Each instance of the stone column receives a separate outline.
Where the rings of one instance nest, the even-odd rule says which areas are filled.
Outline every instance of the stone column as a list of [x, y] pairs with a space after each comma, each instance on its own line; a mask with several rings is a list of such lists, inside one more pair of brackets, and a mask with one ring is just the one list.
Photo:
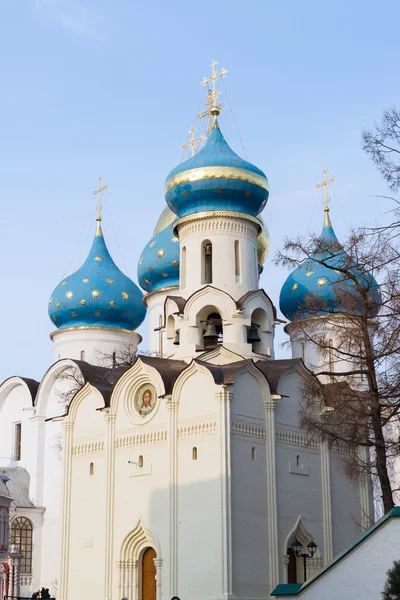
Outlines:
[[288, 574], [289, 556], [287, 555], [283, 555], [282, 559], [283, 571], [283, 583], [287, 584], [288, 582]]
[[71, 492], [72, 476], [72, 447], [74, 422], [63, 420], [63, 434], [64, 446], [62, 455], [63, 465], [62, 490], [61, 509], [61, 549], [60, 558], [61, 562], [60, 569], [60, 581], [59, 600], [66, 600], [68, 595], [69, 561], [70, 531]]
[[[158, 558], [154, 558], [153, 560], [156, 568], [156, 600], [161, 600], [162, 596], [161, 597], [162, 590], [161, 585], [162, 587], [162, 576], [161, 571], [162, 563], [162, 559]], [[136, 600], [138, 599], [138, 595], [135, 599]]]
[[275, 412], [277, 401], [275, 397], [270, 397], [264, 401], [266, 428], [266, 468], [267, 490], [267, 511], [269, 562], [269, 584], [268, 597], [270, 597], [270, 593], [276, 586], [279, 582], [279, 564], [278, 531], [277, 499], [276, 478], [276, 442], [275, 419]]
[[133, 579], [132, 586], [132, 600], [138, 600], [139, 596], [139, 583], [138, 568], [139, 562], [138, 560], [134, 560], [133, 562], [132, 560], [132, 581]]
[[326, 441], [321, 441], [321, 471], [322, 493], [323, 530], [324, 534], [324, 564], [329, 563], [333, 557], [332, 517], [331, 498], [330, 458], [328, 445]]
[[178, 442], [177, 437], [178, 433], [177, 424], [178, 417], [177, 413], [178, 409], [178, 403], [169, 399], [166, 405], [170, 415], [169, 424], [168, 440], [169, 444], [170, 474], [170, 554], [170, 584], [169, 597], [177, 596], [178, 588], [178, 512], [177, 499], [178, 455]]
[[228, 599], [233, 597], [232, 588], [232, 534], [231, 511], [231, 429], [230, 406], [233, 396], [225, 387], [224, 389], [216, 394], [216, 398], [219, 403], [219, 424], [221, 447], [221, 494], [222, 516], [221, 530], [222, 548], [222, 576], [220, 598]]
[[105, 550], [105, 563], [104, 567], [105, 579], [104, 583], [105, 585], [104, 596], [105, 600], [111, 600], [112, 596], [113, 570], [114, 563], [113, 558], [114, 520], [114, 503], [115, 481], [115, 431], [116, 415], [107, 413], [105, 419], [107, 428], [106, 441], [106, 488], [105, 492], [106, 496], [106, 527]]

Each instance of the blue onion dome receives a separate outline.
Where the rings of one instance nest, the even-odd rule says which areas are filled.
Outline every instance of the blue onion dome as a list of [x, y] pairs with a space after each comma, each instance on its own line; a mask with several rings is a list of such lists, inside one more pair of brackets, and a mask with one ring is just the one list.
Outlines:
[[252, 164], [238, 156], [229, 146], [225, 140], [217, 123], [200, 151], [171, 171], [167, 178], [165, 186], [165, 196], [167, 204], [174, 213], [180, 217], [204, 211], [218, 211], [225, 210], [244, 213], [256, 216], [263, 210], [267, 202], [269, 194], [268, 181], [266, 176], [262, 171]]
[[172, 228], [177, 217], [167, 206], [161, 214], [156, 225], [153, 236], [144, 249], [139, 260], [137, 273], [139, 284], [146, 292], [150, 292], [166, 288], [179, 286], [179, 267], [180, 253], [179, 240], [175, 235]]
[[89, 255], [81, 267], [71, 275], [67, 276], [55, 289], [49, 301], [49, 316], [53, 323], [60, 329], [85, 326], [108, 327], [130, 330], [136, 330], [143, 321], [147, 311], [142, 301], [142, 294], [137, 285], [116, 266], [108, 250], [104, 239], [100, 222], [102, 218], [98, 217], [96, 233]]
[[[349, 272], [349, 267], [359, 283], [364, 287], [368, 294], [369, 308], [368, 316], [372, 318], [378, 315], [382, 299], [379, 285], [370, 273], [364, 271], [353, 262], [338, 241], [332, 226], [329, 214], [329, 210], [326, 206], [323, 227], [316, 252], [290, 274], [283, 286], [280, 295], [280, 308], [285, 317], [291, 321], [317, 316], [328, 316], [334, 314], [361, 315], [362, 309], [362, 302], [361, 297], [352, 279], [331, 267], [344, 268]], [[323, 260], [325, 264], [320, 264], [315, 260]]]

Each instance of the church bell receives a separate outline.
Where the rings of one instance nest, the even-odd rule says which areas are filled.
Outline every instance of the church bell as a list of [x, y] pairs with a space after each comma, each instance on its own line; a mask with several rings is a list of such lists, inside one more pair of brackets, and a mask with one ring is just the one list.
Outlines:
[[173, 345], [179, 345], [180, 343], [180, 330], [176, 330]]
[[247, 332], [247, 342], [249, 343], [253, 343], [260, 342], [261, 340], [258, 333], [258, 326], [252, 323]]
[[215, 325], [213, 321], [209, 320], [206, 324], [206, 329], [204, 334], [203, 335], [203, 339], [208, 341], [211, 342], [213, 338], [215, 341], [216, 342], [218, 338], [218, 334]]

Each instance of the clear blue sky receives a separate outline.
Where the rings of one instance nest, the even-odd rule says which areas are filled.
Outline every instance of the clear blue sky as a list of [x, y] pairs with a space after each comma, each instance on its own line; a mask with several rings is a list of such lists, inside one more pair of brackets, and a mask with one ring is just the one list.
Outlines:
[[[53, 351], [48, 335], [53, 328], [47, 316], [48, 299], [55, 285], [83, 260], [94, 232], [95, 202], [91, 194], [100, 173], [109, 185], [104, 213], [104, 229], [111, 252], [120, 267], [136, 280], [136, 263], [164, 205], [163, 186], [167, 172], [181, 160], [181, 148], [203, 95], [200, 83], [213, 57], [229, 71], [225, 83], [248, 157], [269, 175], [271, 194], [264, 216], [271, 234], [271, 256], [284, 237], [321, 229], [323, 213], [321, 201], [315, 187], [325, 163], [337, 180], [332, 194], [331, 217], [339, 237], [344, 235], [349, 224], [374, 223], [391, 205], [372, 196], [387, 193], [387, 188], [361, 148], [360, 133], [379, 119], [383, 109], [399, 102], [398, 47], [399, 1], [246, 0], [189, 1], [75, 0], [1, 0], [0, 9], [1, 92], [0, 97], [1, 141], [0, 151], [1, 237], [1, 352], [0, 379], [16, 374], [40, 378], [52, 361]], [[286, 273], [268, 262], [260, 282], [276, 304]], [[220, 123], [231, 146], [241, 154], [241, 147], [226, 99]], [[284, 336], [279, 333], [277, 354], [285, 354], [279, 346]]]

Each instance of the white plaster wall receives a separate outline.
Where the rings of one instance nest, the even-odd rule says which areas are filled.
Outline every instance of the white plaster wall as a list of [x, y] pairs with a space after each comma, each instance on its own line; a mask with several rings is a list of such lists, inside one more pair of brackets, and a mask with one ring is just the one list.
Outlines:
[[129, 347], [133, 353], [141, 340], [141, 336], [135, 332], [131, 332], [111, 328], [94, 327], [59, 330], [52, 333], [51, 337], [54, 343], [54, 357], [55, 361], [68, 358], [78, 360], [82, 360], [81, 356], [82, 350], [85, 354], [84, 360], [92, 364], [98, 364], [105, 366], [113, 361], [104, 357], [111, 357], [113, 352]]
[[[83, 445], [82, 454], [75, 454], [72, 458], [71, 503], [71, 516], [69, 524], [69, 536], [70, 542], [68, 584], [68, 598], [75, 598], [104, 597], [105, 534], [105, 518], [106, 514], [105, 505], [105, 452], [91, 452], [83, 446], [94, 440], [104, 441], [104, 414], [96, 410], [102, 406], [98, 393], [91, 393], [82, 402], [78, 409], [73, 434], [73, 446]], [[94, 465], [94, 475], [90, 475], [89, 466], [92, 461]]]
[[[34, 439], [32, 428], [30, 422], [33, 413], [32, 400], [31, 396], [27, 388], [22, 384], [16, 384], [8, 392], [4, 391], [4, 396], [0, 401], [0, 464], [7, 466], [18, 466], [30, 470], [36, 455]], [[15, 461], [14, 444], [14, 424], [21, 421], [21, 461]]]
[[[226, 291], [236, 299], [238, 299], [250, 290], [258, 289], [257, 236], [258, 230], [257, 225], [246, 219], [233, 219], [228, 217], [210, 216], [200, 221], [186, 222], [178, 226], [181, 254], [183, 247], [186, 247], [186, 282], [182, 281], [184, 267], [181, 259], [180, 278], [180, 288], [183, 295], [187, 297], [202, 286], [202, 241], [209, 240], [212, 244], [212, 268], [213, 276], [212, 285]], [[234, 244], [235, 240], [239, 240], [240, 248], [240, 277], [235, 277], [235, 259]]]
[[391, 568], [394, 560], [398, 560], [400, 555], [400, 518], [390, 519], [339, 562], [329, 569], [310, 585], [298, 596], [285, 596], [307, 600], [353, 600], [357, 599], [368, 600], [376, 600], [381, 597], [386, 579], [386, 571]]

